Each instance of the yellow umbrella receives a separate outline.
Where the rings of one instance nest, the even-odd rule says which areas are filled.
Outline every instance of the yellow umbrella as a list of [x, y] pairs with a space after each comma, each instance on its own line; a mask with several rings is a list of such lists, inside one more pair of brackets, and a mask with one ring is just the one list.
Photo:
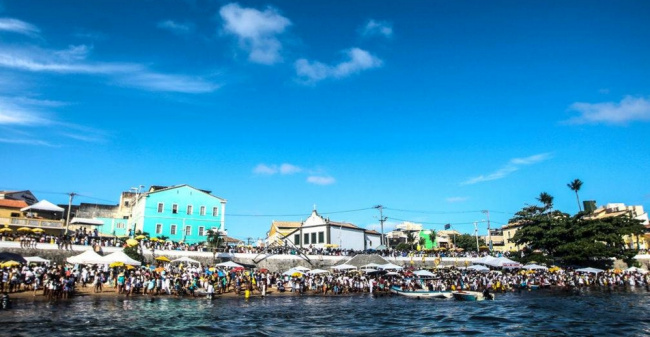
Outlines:
[[159, 239], [154, 237], [155, 238], [150, 238], [150, 241], [159, 241]]
[[10, 260], [11, 261], [7, 261], [1, 264], [2, 267], [12, 267], [19, 266], [22, 264], [16, 261]]
[[293, 277], [301, 277], [302, 275], [302, 273], [298, 272], [294, 272], [294, 273], [290, 275]]
[[31, 231], [31, 228], [24, 227], [22, 227], [16, 230], [20, 231]]
[[41, 228], [35, 228], [31, 230], [33, 231], [31, 232], [37, 233], [41, 233], [45, 231]]
[[12, 232], [12, 229], [10, 228], [8, 228], [4, 227], [6, 228], [2, 228], [1, 227], [0, 232]]
[[126, 244], [130, 246], [134, 246], [138, 245], [138, 241], [133, 239], [128, 239], [127, 241], [126, 239]]
[[126, 268], [127, 270], [131, 270], [136, 268], [135, 267], [131, 265], [127, 265]]
[[160, 261], [166, 262], [170, 262], [170, 259], [164, 256], [159, 256], [155, 258], [155, 260]]
[[112, 268], [115, 267], [120, 267], [124, 266], [124, 263], [122, 262], [114, 262], [112, 263], [108, 266]]
[[140, 240], [148, 238], [144, 235], [139, 235], [135, 237], [136, 240]]

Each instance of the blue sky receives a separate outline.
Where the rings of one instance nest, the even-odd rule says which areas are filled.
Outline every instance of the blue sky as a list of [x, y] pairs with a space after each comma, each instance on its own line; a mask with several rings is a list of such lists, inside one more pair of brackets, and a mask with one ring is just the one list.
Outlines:
[[0, 151], [4, 164], [0, 189], [30, 189], [40, 198], [66, 204], [68, 191], [81, 194], [75, 202], [117, 203], [120, 192], [134, 186], [189, 184], [227, 199], [227, 230], [236, 237], [263, 237], [272, 220], [299, 220], [307, 217], [314, 206], [334, 220], [348, 221], [367, 228], [377, 228], [378, 212], [370, 207], [383, 204], [388, 228], [405, 219], [423, 223], [425, 228], [441, 229], [446, 222], [463, 232], [473, 232], [473, 222], [486, 219], [480, 210], [488, 209], [495, 227], [506, 223], [513, 213], [544, 191], [555, 197], [555, 208], [572, 213], [578, 210], [574, 194], [565, 185], [577, 177], [584, 182], [580, 197], [600, 203], [621, 202], [649, 207], [650, 183], [646, 177], [650, 158], [648, 130], [650, 111], [650, 4], [646, 1], [366, 1], [63, 1], [0, 1]]

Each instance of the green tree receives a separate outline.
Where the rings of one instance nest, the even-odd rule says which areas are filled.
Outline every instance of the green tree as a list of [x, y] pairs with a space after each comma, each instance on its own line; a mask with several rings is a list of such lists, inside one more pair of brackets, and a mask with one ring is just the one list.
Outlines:
[[219, 251], [218, 250], [221, 245], [223, 240], [220, 233], [217, 231], [211, 229], [207, 231], [207, 243], [209, 248], [213, 253], [213, 261], [216, 257], [216, 253]]
[[580, 201], [579, 197], [578, 192], [583, 184], [583, 183], [580, 179], [576, 179], [566, 185], [571, 189], [571, 190], [575, 192], [577, 201], [579, 207], [579, 211], [582, 212], [582, 207], [581, 209]]
[[537, 199], [539, 201], [544, 205], [544, 211], [546, 212], [550, 212], [548, 211], [552, 210], [553, 206], [554, 197], [549, 194], [545, 192], [542, 192]]
[[414, 232], [412, 231], [410, 231], [406, 233], [407, 239], [406, 237], [407, 241], [406, 243], [409, 244], [411, 250], [413, 249], [413, 245], [416, 239], [416, 236]]
[[131, 258], [140, 262], [143, 263], [145, 262], [144, 256], [140, 253], [139, 245], [135, 245], [137, 246], [129, 246], [124, 248], [124, 253]]
[[432, 247], [436, 247], [437, 235], [437, 233], [435, 229], [431, 229], [429, 235], [429, 239], [432, 243]]
[[[456, 247], [464, 249], [466, 251], [475, 251], [477, 250], [476, 243], [476, 236], [469, 234], [463, 234], [459, 235], [456, 235], [455, 241], [456, 243]], [[485, 239], [479, 238], [479, 246], [483, 246], [486, 245]]]

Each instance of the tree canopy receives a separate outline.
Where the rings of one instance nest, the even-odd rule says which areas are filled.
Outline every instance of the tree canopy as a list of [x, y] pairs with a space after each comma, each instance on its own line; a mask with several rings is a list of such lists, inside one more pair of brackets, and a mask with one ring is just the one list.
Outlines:
[[[455, 240], [456, 247], [464, 249], [466, 251], [477, 251], [476, 238], [474, 235], [468, 234], [462, 234], [460, 235], [456, 235]], [[479, 238], [479, 246], [484, 246], [486, 245], [485, 241], [481, 238]]]

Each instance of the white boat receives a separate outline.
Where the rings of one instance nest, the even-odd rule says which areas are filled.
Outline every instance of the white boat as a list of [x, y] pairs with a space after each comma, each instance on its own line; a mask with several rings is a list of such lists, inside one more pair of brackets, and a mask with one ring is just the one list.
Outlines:
[[431, 298], [448, 299], [452, 297], [452, 291], [437, 291], [419, 290], [411, 291], [407, 290], [403, 290], [399, 287], [391, 287], [391, 292], [398, 295], [415, 298]]
[[488, 298], [486, 298], [484, 294], [482, 292], [472, 291], [454, 291], [453, 290], [452, 295], [456, 300], [463, 301], [482, 301], [487, 299], [492, 300], [494, 299], [494, 295], [490, 293]]

